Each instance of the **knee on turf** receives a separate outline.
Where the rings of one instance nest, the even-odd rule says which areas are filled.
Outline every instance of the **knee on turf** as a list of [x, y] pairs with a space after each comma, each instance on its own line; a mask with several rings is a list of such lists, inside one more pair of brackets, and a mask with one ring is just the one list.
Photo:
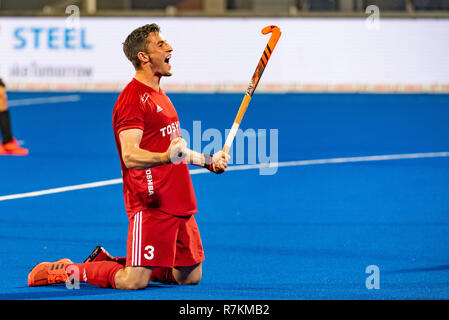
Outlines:
[[[147, 271], [143, 269], [139, 268], [134, 268], [126, 270], [126, 274], [121, 278], [119, 288], [121, 289], [130, 290], [134, 290], [143, 289], [148, 286], [149, 278], [149, 270]], [[117, 286], [117, 281], [116, 284]]]

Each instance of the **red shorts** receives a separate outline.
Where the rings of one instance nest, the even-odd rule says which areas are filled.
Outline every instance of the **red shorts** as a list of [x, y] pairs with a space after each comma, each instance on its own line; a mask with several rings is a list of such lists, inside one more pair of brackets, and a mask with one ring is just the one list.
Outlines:
[[148, 210], [138, 212], [130, 219], [128, 231], [126, 266], [137, 266], [172, 267], [191, 266], [197, 264], [204, 260], [204, 254], [199, 231], [197, 224], [193, 215], [183, 216], [175, 216], [167, 214], [157, 209], [146, 209]]

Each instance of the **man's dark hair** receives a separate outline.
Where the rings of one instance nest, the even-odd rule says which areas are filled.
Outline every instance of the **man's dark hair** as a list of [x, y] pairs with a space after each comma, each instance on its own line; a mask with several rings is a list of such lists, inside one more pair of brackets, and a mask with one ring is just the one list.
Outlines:
[[136, 69], [140, 68], [141, 63], [137, 56], [138, 52], [147, 52], [146, 48], [148, 43], [147, 36], [152, 32], [160, 32], [160, 29], [158, 25], [153, 23], [154, 24], [148, 24], [138, 28], [131, 32], [127, 37], [123, 45], [123, 50], [126, 56], [132, 63]]

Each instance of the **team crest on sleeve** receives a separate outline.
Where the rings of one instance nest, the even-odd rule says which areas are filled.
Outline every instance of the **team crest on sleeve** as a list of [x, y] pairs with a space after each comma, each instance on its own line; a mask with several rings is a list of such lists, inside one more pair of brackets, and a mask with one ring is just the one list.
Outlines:
[[141, 97], [141, 99], [142, 103], [146, 103], [148, 100], [150, 96], [146, 91]]

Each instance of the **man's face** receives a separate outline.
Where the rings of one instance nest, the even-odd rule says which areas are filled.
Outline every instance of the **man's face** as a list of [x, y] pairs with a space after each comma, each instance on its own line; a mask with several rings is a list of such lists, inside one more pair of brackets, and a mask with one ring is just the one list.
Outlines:
[[161, 76], [172, 76], [171, 67], [169, 63], [173, 49], [166, 41], [162, 34], [155, 32], [151, 32], [148, 37], [149, 41], [147, 48], [149, 59], [149, 64], [154, 74], [157, 74]]

